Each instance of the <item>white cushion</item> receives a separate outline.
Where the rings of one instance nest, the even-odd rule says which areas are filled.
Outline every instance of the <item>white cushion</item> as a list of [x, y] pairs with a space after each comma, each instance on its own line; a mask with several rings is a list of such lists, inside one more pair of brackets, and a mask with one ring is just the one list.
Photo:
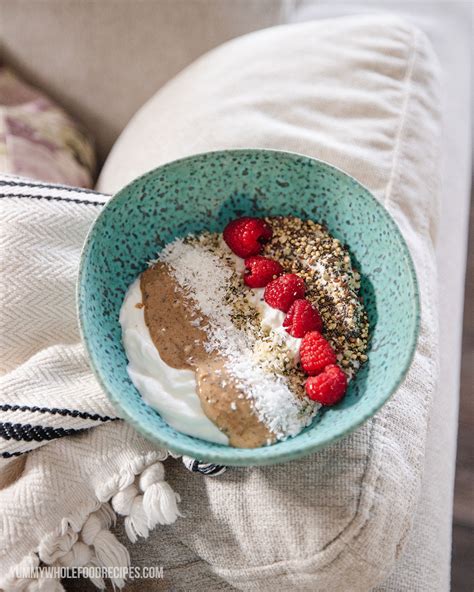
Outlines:
[[[384, 0], [376, 9], [398, 14], [414, 23], [426, 33], [433, 45], [442, 67], [442, 90], [441, 103], [442, 135], [440, 147], [442, 153], [441, 174], [441, 202], [436, 250], [438, 273], [439, 320], [440, 332], [440, 362], [439, 385], [431, 415], [422, 484], [422, 490], [411, 532], [404, 551], [393, 572], [381, 586], [376, 588], [378, 592], [446, 591], [450, 589], [451, 539], [453, 516], [452, 504], [455, 466], [463, 304], [471, 177], [472, 98], [470, 94], [470, 74], [472, 59], [472, 4], [465, 2], [401, 2], [397, 0]], [[302, 21], [372, 12], [375, 8], [370, 1], [348, 0], [339, 3], [332, 0], [302, 0], [293, 12], [292, 21]]]
[[[172, 478], [184, 495], [183, 506], [189, 518], [173, 526], [177, 554], [182, 543], [209, 564], [210, 570], [240, 590], [366, 590], [384, 581], [404, 549], [419, 496], [429, 415], [437, 380], [437, 347], [436, 270], [433, 250], [438, 218], [439, 124], [437, 89], [437, 63], [421, 31], [396, 18], [380, 16], [337, 19], [265, 30], [233, 41], [201, 58], [163, 88], [134, 118], [115, 145], [102, 173], [98, 188], [111, 193], [142, 172], [167, 161], [197, 152], [221, 148], [256, 146], [290, 150], [318, 157], [346, 170], [368, 186], [394, 216], [410, 247], [418, 275], [422, 301], [421, 334], [413, 365], [403, 385], [376, 418], [342, 441], [306, 459], [279, 467], [233, 470], [215, 480], [192, 479], [176, 470]], [[141, 551], [142, 558], [159, 552], [161, 544], [156, 536], [153, 551]]]

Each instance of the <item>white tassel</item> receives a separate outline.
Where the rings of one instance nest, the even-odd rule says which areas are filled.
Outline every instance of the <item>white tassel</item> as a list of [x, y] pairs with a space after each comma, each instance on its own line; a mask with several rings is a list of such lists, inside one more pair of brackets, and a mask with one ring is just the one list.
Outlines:
[[81, 541], [77, 541], [71, 548], [69, 552], [62, 557], [58, 559], [58, 563], [63, 566], [70, 567], [79, 567], [83, 566], [87, 564], [91, 561], [93, 555], [92, 550], [90, 546]]
[[[165, 475], [164, 468], [161, 462], [167, 455], [166, 451], [161, 451], [149, 455], [116, 477], [113, 483], [109, 482], [97, 492], [97, 509], [90, 514], [83, 523], [82, 513], [77, 511], [68, 517], [61, 520], [59, 528], [45, 537], [40, 543], [37, 554], [33, 553], [25, 557], [7, 577], [1, 580], [1, 588], [7, 592], [65, 592], [60, 581], [49, 578], [21, 578], [21, 571], [39, 566], [40, 560], [47, 564], [52, 564], [75, 567], [88, 566], [111, 567], [130, 567], [130, 557], [128, 551], [108, 529], [116, 523], [116, 513], [125, 516], [125, 529], [128, 537], [134, 543], [138, 537], [147, 537], [150, 529], [159, 524], [171, 524], [181, 515], [177, 505], [181, 498], [164, 479]], [[102, 578], [90, 578], [98, 589], [105, 589], [106, 585]], [[114, 587], [122, 588], [125, 584], [124, 578], [110, 578]], [[142, 470], [138, 478], [139, 488], [134, 484], [136, 476]]]
[[96, 490], [96, 497], [102, 502], [106, 502], [118, 492], [126, 488], [133, 483], [137, 474], [138, 474], [152, 462], [156, 461], [160, 455], [156, 453], [148, 453], [145, 457], [139, 458], [132, 462], [128, 468], [123, 470], [108, 481], [98, 486]]
[[136, 486], [133, 484], [127, 487], [113, 496], [112, 501], [112, 506], [117, 513], [125, 517], [124, 523], [126, 534], [133, 544], [139, 536], [147, 538], [149, 534], [148, 519], [143, 508], [143, 496], [139, 492]]
[[163, 481], [163, 482], [150, 485], [144, 493], [143, 506], [149, 521], [150, 529], [159, 524], [171, 524], [175, 522], [178, 516], [182, 516], [177, 505], [180, 500], [179, 494], [175, 493], [169, 484]]
[[165, 475], [164, 467], [161, 462], [157, 462], [144, 469], [139, 478], [139, 484], [140, 488], [143, 492], [151, 485], [157, 482], [164, 481]]
[[46, 536], [39, 544], [38, 551], [39, 558], [45, 563], [51, 565], [64, 555], [69, 552], [69, 551], [78, 538], [78, 534], [70, 528], [63, 534], [58, 534], [59, 531]]
[[103, 503], [94, 514], [98, 516], [102, 523], [102, 527], [107, 529], [111, 527], [111, 526], [115, 526], [117, 518], [116, 514], [112, 508], [109, 503]]
[[121, 490], [125, 488], [134, 482], [135, 478], [135, 475], [133, 471], [129, 470], [122, 470], [118, 476], [118, 479], [116, 485], [116, 489]]
[[[87, 545], [92, 545], [95, 552], [95, 559], [98, 565], [108, 567], [128, 567], [130, 564], [130, 557], [128, 551], [108, 529], [110, 525], [110, 511], [102, 509], [90, 514], [83, 527], [81, 534], [82, 541]], [[118, 578], [110, 578], [113, 584], [120, 588], [124, 587], [125, 579], [116, 577]]]
[[[69, 516], [62, 519], [60, 527], [61, 531], [61, 534], [65, 534], [69, 528], [73, 531], [79, 533], [86, 518], [83, 510], [79, 508], [80, 509], [73, 510]], [[101, 504], [100, 500], [96, 500], [94, 507], [90, 508], [89, 513], [96, 511], [100, 508]]]
[[136, 496], [139, 493], [137, 488], [133, 483], [123, 490], [114, 495], [111, 501], [113, 509], [119, 514], [124, 516], [128, 516], [130, 514], [133, 502]]
[[[96, 577], [89, 577], [90, 580], [98, 589], [103, 590], [106, 588], [106, 584], [104, 579], [100, 577], [94, 578]], [[87, 565], [87, 567], [100, 567], [99, 563], [94, 553], [91, 559], [91, 560]]]
[[99, 517], [95, 513], [91, 513], [85, 522], [81, 531], [81, 537], [83, 542], [87, 545], [92, 545], [95, 538], [102, 528], [102, 523]]
[[143, 508], [148, 520], [148, 524], [149, 528], [153, 528], [157, 524], [170, 524], [174, 522], [180, 514], [177, 504], [180, 500], [179, 495], [175, 493], [169, 484], [164, 481], [164, 467], [159, 461], [152, 465], [143, 471], [139, 479], [139, 484], [140, 488], [143, 492]]
[[[125, 548], [111, 532], [107, 530], [103, 530], [99, 532], [94, 541], [94, 548], [98, 563], [106, 567], [128, 567], [130, 564], [130, 558], [128, 550]], [[125, 584], [125, 580], [122, 578], [111, 578], [111, 581], [120, 588]]]
[[148, 519], [143, 506], [143, 495], [137, 495], [132, 503], [129, 516], [126, 517], [124, 523], [126, 534], [132, 543], [136, 542], [137, 538], [140, 536], [144, 538], [147, 538], [149, 534]]

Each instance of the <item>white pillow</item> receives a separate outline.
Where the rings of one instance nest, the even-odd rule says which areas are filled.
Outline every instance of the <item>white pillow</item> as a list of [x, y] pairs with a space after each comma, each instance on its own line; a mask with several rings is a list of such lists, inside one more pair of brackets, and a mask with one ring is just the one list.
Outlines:
[[[278, 590], [364, 591], [385, 579], [404, 547], [418, 499], [429, 415], [437, 380], [436, 269], [432, 252], [438, 213], [439, 127], [436, 61], [424, 34], [399, 19], [383, 16], [335, 19], [268, 29], [233, 41], [199, 59], [157, 93], [133, 119], [117, 142], [103, 170], [98, 188], [111, 193], [138, 175], [162, 163], [197, 152], [234, 147], [264, 147], [296, 151], [323, 159], [347, 171], [372, 190], [394, 217], [408, 243], [417, 270], [422, 300], [421, 333], [413, 364], [402, 386], [375, 418], [344, 440], [303, 460], [276, 467], [231, 470], [217, 480], [190, 480], [177, 470], [172, 478], [183, 495], [183, 509], [189, 518], [172, 526], [175, 537], [208, 563], [213, 572], [238, 589], [274, 592]], [[156, 536], [154, 553], [159, 553], [160, 543]]]

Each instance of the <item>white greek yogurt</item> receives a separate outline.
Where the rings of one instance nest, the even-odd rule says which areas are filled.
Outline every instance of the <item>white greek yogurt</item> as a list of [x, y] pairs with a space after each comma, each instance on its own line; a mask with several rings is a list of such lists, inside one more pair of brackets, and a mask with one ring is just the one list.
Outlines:
[[272, 307], [267, 304], [264, 299], [264, 288], [258, 288], [249, 290], [248, 299], [251, 304], [259, 311], [261, 319], [261, 324], [263, 328], [278, 336], [279, 340], [287, 348], [289, 355], [295, 364], [299, 359], [299, 351], [301, 339], [291, 336], [283, 325], [286, 313]]
[[191, 370], [172, 368], [163, 361], [151, 338], [149, 330], [145, 322], [144, 308], [135, 306], [143, 302], [139, 277], [129, 288], [122, 305], [119, 318], [122, 329], [122, 338], [125, 351], [129, 362], [127, 368], [130, 379], [141, 395], [145, 402], [158, 411], [164, 420], [179, 432], [220, 444], [229, 445], [228, 437], [203, 413], [196, 386], [195, 373]]
[[[172, 368], [162, 360], [153, 342], [144, 318], [144, 307], [136, 307], [143, 302], [139, 277], [127, 291], [120, 313], [120, 322], [122, 329], [122, 339], [128, 362], [127, 371], [132, 382], [146, 403], [158, 411], [165, 421], [177, 431], [212, 442], [229, 445], [228, 437], [207, 417], [202, 409], [195, 379], [195, 373], [191, 370]], [[280, 343], [284, 344], [295, 364], [299, 359], [299, 349], [301, 340], [291, 336], [283, 326], [285, 313], [270, 306], [264, 301], [264, 288], [254, 289], [248, 288], [247, 299], [260, 313], [262, 327]], [[223, 240], [220, 247], [228, 253], [237, 272], [244, 273], [244, 260], [232, 253]]]

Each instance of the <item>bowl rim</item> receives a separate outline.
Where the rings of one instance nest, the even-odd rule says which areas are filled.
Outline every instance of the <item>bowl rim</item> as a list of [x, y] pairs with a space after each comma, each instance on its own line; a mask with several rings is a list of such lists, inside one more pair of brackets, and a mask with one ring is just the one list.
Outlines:
[[[199, 454], [199, 461], [223, 464], [229, 466], [263, 466], [282, 463], [308, 455], [329, 445], [351, 433], [372, 417], [387, 403], [404, 380], [412, 363], [419, 337], [421, 312], [420, 294], [416, 271], [407, 243], [397, 224], [389, 212], [370, 190], [351, 175], [326, 161], [292, 151], [249, 147], [243, 148], [215, 150], [197, 153], [167, 162], [146, 172], [130, 181], [106, 202], [88, 230], [80, 255], [80, 261], [76, 284], [76, 306], [80, 336], [88, 356], [89, 364], [100, 386], [120, 417], [128, 422], [140, 433], [156, 445], [163, 447], [178, 455], [194, 456], [189, 446], [160, 435], [149, 429], [123, 408], [119, 398], [106, 386], [92, 354], [85, 328], [85, 315], [81, 297], [87, 256], [100, 220], [105, 217], [112, 203], [118, 199], [134, 185], [150, 176], [189, 161], [199, 158], [224, 154], [229, 155], [259, 154], [264, 153], [276, 157], [286, 157], [292, 160], [304, 159], [313, 165], [318, 164], [330, 169], [338, 175], [348, 179], [364, 191], [365, 195], [386, 220], [398, 239], [404, 252], [411, 280], [413, 284], [414, 329], [411, 334], [402, 369], [397, 378], [387, 391], [387, 395], [365, 410], [351, 425], [338, 428], [325, 439], [314, 443], [303, 441], [300, 446], [295, 445], [289, 450], [278, 450], [277, 446], [253, 448], [238, 448], [222, 445], [208, 453]], [[207, 441], [187, 436], [208, 446]], [[239, 451], [239, 458], [231, 458], [235, 451]], [[261, 458], [258, 451], [265, 451]]]

